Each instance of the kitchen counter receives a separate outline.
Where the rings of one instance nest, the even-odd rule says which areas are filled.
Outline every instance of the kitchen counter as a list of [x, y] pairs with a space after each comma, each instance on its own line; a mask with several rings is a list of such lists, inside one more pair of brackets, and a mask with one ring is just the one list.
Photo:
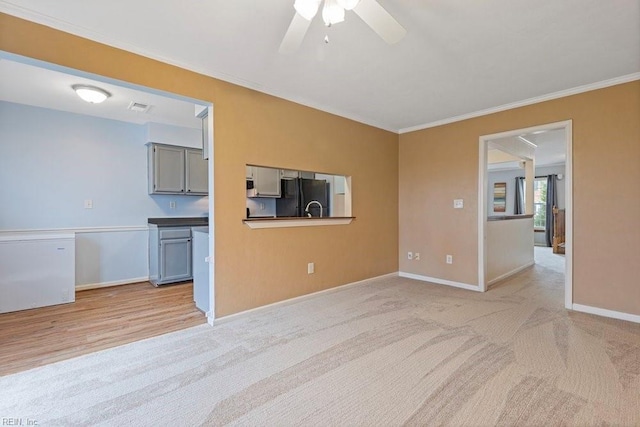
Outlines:
[[349, 225], [356, 217], [282, 217], [260, 218], [251, 218], [251, 217], [242, 220], [245, 225], [252, 229], [275, 228], [301, 227], [312, 226], [341, 225]]
[[148, 223], [155, 225], [159, 227], [181, 227], [208, 226], [208, 217], [165, 217], [163, 218], [148, 218]]
[[532, 218], [533, 218], [534, 215], [530, 214], [520, 214], [516, 215], [507, 215], [489, 216], [487, 217], [487, 221], [493, 221], [512, 220]]
[[265, 216], [253, 216], [248, 218], [243, 219], [243, 222], [252, 221], [257, 221], [272, 220], [279, 221], [296, 220], [300, 221], [317, 220], [338, 220], [351, 219], [355, 219], [355, 217], [306, 217], [308, 216], [300, 217], [287, 217]]
[[149, 281], [155, 286], [192, 280], [193, 276], [192, 272], [192, 240], [194, 234], [194, 230], [208, 229], [208, 217], [166, 217], [164, 218], [148, 218], [149, 238]]

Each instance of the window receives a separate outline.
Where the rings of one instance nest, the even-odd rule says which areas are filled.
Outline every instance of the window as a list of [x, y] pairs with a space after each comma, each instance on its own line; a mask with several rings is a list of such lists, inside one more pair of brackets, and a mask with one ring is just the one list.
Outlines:
[[290, 218], [302, 217], [306, 218], [321, 217], [319, 218], [335, 217], [344, 218], [351, 217], [351, 206], [350, 177], [338, 175], [251, 165], [246, 165], [246, 197], [247, 219]]
[[547, 177], [541, 178], [536, 178], [534, 182], [534, 228], [537, 229], [542, 230], [546, 229], [546, 211], [547, 189]]

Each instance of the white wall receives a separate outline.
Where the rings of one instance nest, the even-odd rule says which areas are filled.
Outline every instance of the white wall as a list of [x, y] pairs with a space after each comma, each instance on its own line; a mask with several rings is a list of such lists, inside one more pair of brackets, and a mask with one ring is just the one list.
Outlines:
[[148, 123], [146, 126], [146, 142], [152, 142], [196, 148], [203, 149], [202, 133], [201, 129], [186, 128], [158, 123]]
[[487, 260], [486, 281], [489, 284], [507, 277], [512, 274], [534, 263], [534, 243], [533, 218], [522, 218], [524, 219], [489, 221], [487, 224], [487, 241], [486, 256]]
[[255, 217], [258, 216], [276, 216], [276, 198], [252, 198], [246, 197], [246, 206], [250, 211], [250, 215]]
[[[99, 232], [84, 232], [77, 236], [76, 257], [76, 285], [119, 282], [148, 277], [146, 225], [148, 217], [185, 216], [207, 216], [208, 202], [207, 197], [153, 195], [147, 194], [147, 130], [145, 126], [5, 102], [0, 103], [0, 231], [23, 230], [100, 228]], [[84, 209], [84, 202], [87, 198], [93, 201], [93, 209]], [[176, 201], [176, 209], [169, 209], [169, 201]]]
[[[517, 170], [497, 171], [489, 171], [488, 175], [487, 208], [487, 216], [502, 215], [514, 215], [515, 187], [515, 178], [519, 176], [525, 176], [525, 172], [522, 168]], [[493, 199], [494, 183], [498, 182], [506, 182], [506, 212], [502, 213], [497, 213], [493, 212]], [[565, 165], [560, 166], [540, 167], [535, 168], [535, 175], [538, 176], [553, 174], [565, 174]], [[566, 180], [563, 176], [563, 179], [557, 181], [558, 185], [558, 205], [561, 209], [565, 207], [565, 186]]]

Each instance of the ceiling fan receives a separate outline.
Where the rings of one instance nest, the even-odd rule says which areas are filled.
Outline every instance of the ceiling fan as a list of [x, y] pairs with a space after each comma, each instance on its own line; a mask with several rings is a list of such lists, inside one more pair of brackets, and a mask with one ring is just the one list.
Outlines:
[[[327, 27], [344, 21], [345, 11], [352, 10], [382, 38], [387, 44], [394, 44], [403, 38], [407, 31], [375, 0], [324, 0], [324, 5], [322, 9], [322, 18]], [[283, 39], [279, 49], [280, 53], [286, 54], [295, 52], [301, 44], [309, 28], [311, 21], [317, 13], [322, 0], [294, 0], [295, 14]]]

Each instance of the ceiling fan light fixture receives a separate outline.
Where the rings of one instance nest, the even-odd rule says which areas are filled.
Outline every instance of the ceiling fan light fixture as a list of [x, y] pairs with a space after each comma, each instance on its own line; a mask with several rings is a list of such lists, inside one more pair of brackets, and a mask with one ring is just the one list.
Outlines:
[[316, 15], [320, 4], [321, 0], [295, 0], [294, 7], [297, 13], [304, 18], [309, 21]]
[[338, 4], [336, 0], [325, 0], [324, 6], [322, 12], [322, 16], [326, 26], [328, 26], [339, 23], [344, 21], [345, 15], [345, 9]]
[[89, 103], [94, 103], [96, 104], [104, 102], [111, 94], [104, 90], [93, 86], [76, 84], [77, 85], [72, 85], [72, 88], [80, 98]]
[[351, 10], [355, 8], [358, 4], [360, 0], [337, 0], [338, 5], [342, 7], [343, 9], [347, 10]]

